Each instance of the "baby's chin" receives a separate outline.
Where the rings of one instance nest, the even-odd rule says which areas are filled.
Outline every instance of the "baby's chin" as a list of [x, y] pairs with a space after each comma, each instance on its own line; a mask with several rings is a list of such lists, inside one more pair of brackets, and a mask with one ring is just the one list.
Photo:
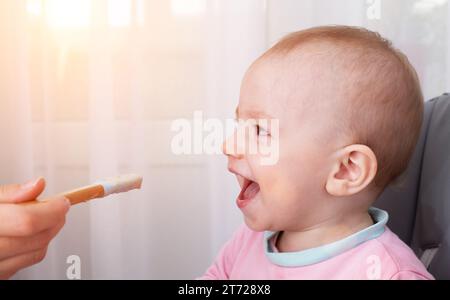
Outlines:
[[249, 216], [244, 214], [244, 219], [245, 223], [249, 229], [250, 228], [253, 231], [257, 232], [272, 231], [276, 231], [273, 228], [272, 224], [266, 220], [260, 217], [256, 216], [257, 217]]
[[258, 232], [263, 232], [269, 230], [266, 228], [268, 227], [263, 224], [259, 222], [253, 220], [249, 218], [244, 216], [244, 220], [247, 227], [253, 231]]

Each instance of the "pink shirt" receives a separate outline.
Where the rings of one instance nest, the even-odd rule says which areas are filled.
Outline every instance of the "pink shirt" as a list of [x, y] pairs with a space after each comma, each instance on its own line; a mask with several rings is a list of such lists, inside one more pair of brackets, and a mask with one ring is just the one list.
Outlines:
[[339, 241], [319, 247], [298, 252], [280, 253], [274, 248], [273, 239], [276, 233], [270, 232], [254, 232], [244, 225], [236, 232], [231, 240], [225, 244], [214, 263], [200, 279], [263, 280], [284, 279], [434, 279], [409, 247], [385, 226], [388, 216], [386, 212], [373, 208], [369, 211], [375, 221], [374, 225]]

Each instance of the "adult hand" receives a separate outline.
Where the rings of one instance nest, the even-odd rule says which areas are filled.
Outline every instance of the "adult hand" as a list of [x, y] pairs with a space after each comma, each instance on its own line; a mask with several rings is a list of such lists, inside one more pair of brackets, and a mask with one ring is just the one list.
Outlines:
[[61, 229], [65, 223], [65, 217], [70, 207], [69, 201], [63, 197], [57, 197], [45, 203], [36, 203], [24, 205], [22, 203], [34, 200], [41, 194], [45, 187], [45, 180], [40, 178], [22, 185], [17, 184], [7, 185], [0, 185], [0, 279], [7, 279], [14, 275], [19, 270], [37, 263], [43, 260], [46, 254], [49, 243]]

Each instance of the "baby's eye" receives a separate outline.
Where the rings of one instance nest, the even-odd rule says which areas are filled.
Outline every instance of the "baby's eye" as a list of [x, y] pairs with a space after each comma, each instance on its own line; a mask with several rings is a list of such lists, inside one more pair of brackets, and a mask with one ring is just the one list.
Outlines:
[[270, 136], [270, 133], [268, 132], [269, 131], [259, 125], [256, 125], [257, 131], [257, 135], [260, 136]]

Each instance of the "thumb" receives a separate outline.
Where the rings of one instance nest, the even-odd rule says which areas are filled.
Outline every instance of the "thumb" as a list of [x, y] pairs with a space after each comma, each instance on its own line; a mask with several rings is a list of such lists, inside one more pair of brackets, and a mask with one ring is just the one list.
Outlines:
[[18, 203], [35, 200], [42, 192], [45, 187], [45, 181], [42, 177], [37, 179], [30, 181], [24, 184], [20, 184], [0, 185], [0, 203]]

